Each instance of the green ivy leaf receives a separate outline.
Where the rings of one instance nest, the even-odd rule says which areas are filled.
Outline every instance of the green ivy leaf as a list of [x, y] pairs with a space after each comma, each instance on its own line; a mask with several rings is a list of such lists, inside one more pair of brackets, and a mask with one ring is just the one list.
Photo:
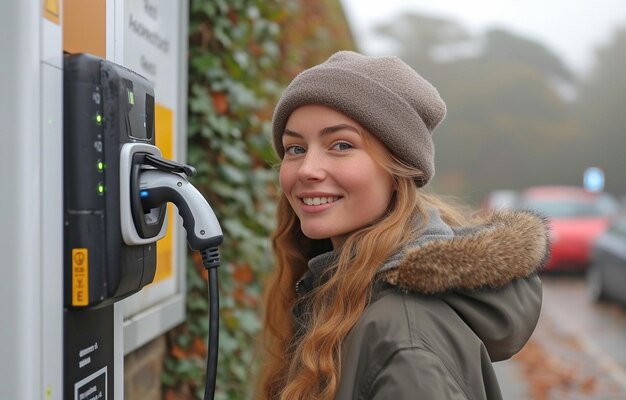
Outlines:
[[223, 143], [221, 148], [222, 152], [227, 159], [227, 160], [231, 162], [239, 167], [248, 169], [252, 163], [252, 159], [249, 154], [245, 147], [244, 143], [239, 141], [232, 143]]
[[191, 88], [191, 95], [189, 99], [189, 107], [192, 112], [209, 114], [214, 112], [213, 104], [209, 96], [206, 91], [201, 85], [197, 84], [193, 84]]
[[249, 310], [238, 310], [234, 313], [238, 320], [240, 328], [245, 332], [252, 335], [258, 333], [261, 327], [258, 317], [256, 313]]
[[246, 177], [244, 173], [239, 169], [227, 164], [225, 164], [218, 167], [224, 180], [236, 184], [244, 184], [246, 181]]
[[234, 219], [230, 219], [222, 222], [222, 226], [224, 229], [232, 239], [244, 240], [249, 239], [252, 233], [249, 229], [238, 220]]

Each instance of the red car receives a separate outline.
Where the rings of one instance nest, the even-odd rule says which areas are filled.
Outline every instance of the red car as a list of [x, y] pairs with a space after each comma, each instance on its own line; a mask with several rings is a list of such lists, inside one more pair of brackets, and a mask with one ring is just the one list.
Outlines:
[[591, 245], [607, 228], [611, 217], [619, 211], [619, 204], [613, 197], [605, 193], [592, 193], [578, 187], [568, 186], [539, 186], [529, 188], [522, 193], [520, 205], [522, 208], [535, 210], [549, 219], [551, 230], [551, 256], [545, 268], [546, 271], [566, 270], [584, 270], [589, 266]]

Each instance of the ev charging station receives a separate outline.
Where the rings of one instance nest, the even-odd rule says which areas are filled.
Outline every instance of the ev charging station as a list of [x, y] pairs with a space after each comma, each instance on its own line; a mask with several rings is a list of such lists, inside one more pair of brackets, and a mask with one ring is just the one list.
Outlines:
[[123, 400], [124, 356], [174, 327], [185, 319], [185, 254], [187, 246], [200, 251], [211, 276], [219, 262], [217, 247], [222, 241], [220, 226], [208, 204], [186, 179], [195, 171], [184, 164], [186, 136], [187, 2], [164, 0], [24, 0], [3, 2], [0, 8], [0, 32], [4, 38], [0, 51], [0, 174], [3, 187], [0, 203], [0, 272], [0, 399]]

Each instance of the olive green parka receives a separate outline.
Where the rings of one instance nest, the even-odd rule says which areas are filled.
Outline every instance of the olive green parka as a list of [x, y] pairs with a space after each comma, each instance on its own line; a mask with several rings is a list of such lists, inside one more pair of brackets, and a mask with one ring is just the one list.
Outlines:
[[[491, 362], [508, 359], [522, 348], [532, 333], [539, 318], [542, 296], [541, 283], [535, 272], [545, 263], [549, 252], [547, 224], [543, 219], [529, 212], [516, 211], [495, 213], [483, 224], [469, 228], [453, 229], [443, 223], [437, 211], [429, 210], [429, 223], [418, 239], [394, 255], [382, 266], [369, 304], [342, 344], [340, 377], [336, 400], [420, 399], [427, 400], [449, 399], [492, 400], [503, 398]], [[332, 251], [313, 258], [309, 263], [309, 270], [297, 285], [299, 296], [313, 289], [321, 274], [335, 258]], [[302, 310], [294, 310], [297, 321]]]

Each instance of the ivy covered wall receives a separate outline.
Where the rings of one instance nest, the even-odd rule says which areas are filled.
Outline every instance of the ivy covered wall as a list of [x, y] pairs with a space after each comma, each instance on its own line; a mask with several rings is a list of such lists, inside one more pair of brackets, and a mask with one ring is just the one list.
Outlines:
[[[255, 340], [260, 328], [260, 301], [264, 281], [273, 266], [268, 238], [274, 223], [275, 196], [277, 191], [275, 165], [269, 139], [272, 109], [282, 89], [296, 73], [325, 59], [337, 49], [354, 49], [354, 44], [339, 0], [191, 0], [189, 22], [189, 58], [188, 163], [196, 167], [199, 173], [193, 181], [213, 207], [224, 232], [224, 243], [221, 247], [222, 265], [219, 270], [220, 288], [220, 331], [219, 364], [216, 399], [250, 399], [252, 394], [255, 365]], [[167, 334], [167, 352], [162, 379], [165, 398], [169, 400], [202, 398], [206, 357], [206, 338], [208, 329], [207, 276], [196, 253], [189, 256], [187, 272], [187, 321]]]

